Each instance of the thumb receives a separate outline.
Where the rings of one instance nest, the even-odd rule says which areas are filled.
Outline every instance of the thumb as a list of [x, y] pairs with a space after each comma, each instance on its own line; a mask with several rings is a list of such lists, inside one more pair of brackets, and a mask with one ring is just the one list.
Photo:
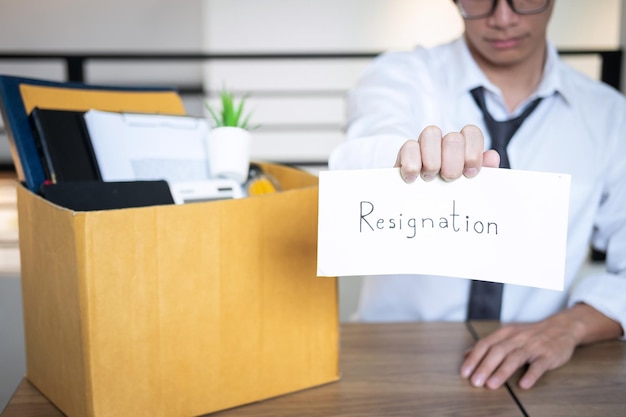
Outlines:
[[483, 162], [482, 166], [485, 167], [498, 168], [500, 163], [500, 157], [496, 150], [488, 150], [483, 153]]

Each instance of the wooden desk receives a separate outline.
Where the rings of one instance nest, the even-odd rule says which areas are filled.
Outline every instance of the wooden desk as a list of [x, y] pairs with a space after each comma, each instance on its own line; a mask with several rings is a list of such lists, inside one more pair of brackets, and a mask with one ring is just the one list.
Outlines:
[[[341, 361], [342, 379], [337, 382], [268, 400], [212, 414], [213, 417], [255, 416], [259, 417], [308, 416], [476, 416], [622, 416], [626, 414], [626, 343], [614, 342], [604, 343], [578, 349], [569, 364], [544, 376], [532, 390], [520, 391], [512, 380], [510, 384], [511, 393], [505, 388], [493, 391], [471, 387], [468, 382], [459, 377], [458, 371], [465, 349], [473, 344], [473, 338], [464, 323], [413, 323], [408, 324], [342, 324], [341, 329]], [[24, 380], [0, 417], [62, 417], [61, 413], [27, 382]], [[498, 325], [493, 323], [471, 323], [472, 329], [482, 335]]]
[[[293, 416], [372, 416], [383, 417], [409, 415], [414, 416], [523, 416], [507, 389], [491, 391], [471, 387], [467, 381], [460, 378], [459, 369], [464, 350], [473, 344], [472, 336], [463, 323], [415, 323], [411, 324], [345, 324], [341, 326], [341, 366], [342, 376], [341, 381], [214, 414], [215, 417], [245, 416], [266, 416], [270, 417]], [[61, 413], [27, 381], [24, 380], [0, 417], [61, 417]]]
[[473, 344], [473, 338], [464, 323], [415, 323], [411, 324], [344, 324], [341, 328], [341, 381], [328, 385], [214, 414], [214, 417], [239, 417], [244, 416], [267, 417], [320, 416], [375, 416], [379, 417], [406, 416], [517, 416], [523, 415], [506, 389], [491, 391], [473, 388], [458, 375], [464, 351]]
[[[516, 385], [521, 373], [514, 375], [508, 384], [528, 415], [549, 417], [562, 416], [574, 417], [603, 416], [626, 416], [626, 343], [618, 341], [611, 341], [578, 348], [569, 362], [563, 367], [545, 374], [531, 390], [522, 390]], [[495, 330], [499, 325], [495, 323], [472, 322], [471, 326], [481, 337]]]

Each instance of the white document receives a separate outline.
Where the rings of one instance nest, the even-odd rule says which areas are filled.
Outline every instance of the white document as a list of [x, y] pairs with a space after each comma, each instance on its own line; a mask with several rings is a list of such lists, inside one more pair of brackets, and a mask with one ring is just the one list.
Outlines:
[[342, 171], [325, 171], [319, 173], [318, 276], [348, 276], [402, 274], [424, 274], [491, 281], [563, 291], [568, 217], [570, 175], [502, 169], [484, 168], [475, 179], [462, 178], [448, 183], [439, 178], [428, 183], [418, 178], [414, 184], [406, 184], [400, 177], [399, 168], [386, 169]]
[[122, 181], [163, 179], [169, 182], [205, 180], [209, 178], [207, 151], [207, 140], [210, 127], [205, 119], [184, 116], [120, 113], [91, 110], [85, 113], [85, 119], [103, 181]]

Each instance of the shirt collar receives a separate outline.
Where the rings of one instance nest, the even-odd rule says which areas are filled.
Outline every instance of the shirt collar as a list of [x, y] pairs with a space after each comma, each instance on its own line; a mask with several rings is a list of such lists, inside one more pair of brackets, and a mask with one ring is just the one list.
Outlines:
[[549, 40], [547, 46], [547, 57], [544, 69], [543, 79], [537, 89], [536, 94], [537, 96], [546, 97], [557, 93], [563, 97], [566, 102], [570, 101], [572, 94], [571, 90], [563, 80], [560, 69], [561, 63], [557, 49]]
[[[466, 42], [465, 38], [462, 36], [452, 42], [453, 51], [460, 65], [451, 68], [451, 81], [457, 96], [462, 96], [477, 87], [482, 86], [496, 95], [501, 97], [501, 92], [499, 88], [489, 81], [472, 57]], [[530, 101], [537, 97], [546, 97], [558, 93], [567, 101], [571, 94], [561, 79], [559, 68], [559, 58], [557, 49], [552, 43], [548, 41], [547, 46], [547, 57], [542, 80], [535, 92], [529, 98]]]

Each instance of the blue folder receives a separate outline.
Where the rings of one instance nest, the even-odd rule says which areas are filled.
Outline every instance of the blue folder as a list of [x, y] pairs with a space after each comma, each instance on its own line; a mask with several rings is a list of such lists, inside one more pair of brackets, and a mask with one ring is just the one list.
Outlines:
[[79, 83], [60, 82], [3, 75], [0, 75], [0, 108], [7, 133], [13, 161], [18, 178], [30, 191], [39, 192], [41, 185], [46, 181], [46, 176], [29, 119], [20, 90], [20, 84], [76, 89], [102, 90], [107, 91], [176, 92], [174, 88], [146, 87], [122, 87], [90, 85]]

